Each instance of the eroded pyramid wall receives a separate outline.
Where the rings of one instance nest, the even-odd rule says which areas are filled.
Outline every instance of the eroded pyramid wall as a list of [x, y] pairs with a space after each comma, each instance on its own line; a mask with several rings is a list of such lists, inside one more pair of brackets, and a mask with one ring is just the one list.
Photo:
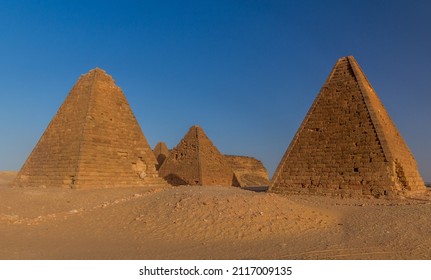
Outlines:
[[163, 180], [159, 178], [155, 167], [157, 162], [145, 138], [123, 93], [111, 77], [102, 70], [97, 68], [80, 77], [74, 86], [20, 171], [14, 183], [17, 186], [34, 186], [83, 188], [104, 187], [133, 186], [165, 184]]
[[233, 172], [225, 160], [224, 157], [213, 144], [201, 128], [197, 126], [192, 126], [185, 136], [175, 148], [171, 150], [169, 156], [162, 165], [159, 170], [160, 176], [173, 185], [214, 185], [231, 186], [233, 182]]
[[156, 167], [157, 171], [169, 155], [169, 150], [164, 142], [158, 142], [153, 150], [153, 152], [155, 156], [158, 163]]
[[252, 157], [245, 156], [225, 155], [225, 158], [235, 175], [235, 177], [240, 187], [269, 186], [269, 177], [267, 171], [262, 162]]
[[278, 193], [310, 193], [352, 195], [371, 195], [376, 196], [397, 194], [407, 191], [424, 189], [424, 184], [418, 172], [415, 160], [382, 104], [357, 64], [353, 57], [344, 57], [337, 62], [282, 159], [273, 177], [270, 191]]

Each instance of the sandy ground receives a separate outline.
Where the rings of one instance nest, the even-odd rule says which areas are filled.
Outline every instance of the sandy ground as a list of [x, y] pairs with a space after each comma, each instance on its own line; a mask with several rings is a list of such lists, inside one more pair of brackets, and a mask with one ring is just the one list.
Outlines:
[[16, 171], [0, 171], [0, 187], [8, 185], [15, 177], [17, 173]]
[[13, 189], [5, 186], [13, 179], [14, 173], [0, 172], [0, 259], [431, 259], [431, 191], [417, 197], [396, 200], [374, 199], [339, 199], [326, 197], [294, 196], [285, 197], [273, 194], [252, 192], [231, 187], [199, 187], [131, 188], [84, 190], [23, 188]]

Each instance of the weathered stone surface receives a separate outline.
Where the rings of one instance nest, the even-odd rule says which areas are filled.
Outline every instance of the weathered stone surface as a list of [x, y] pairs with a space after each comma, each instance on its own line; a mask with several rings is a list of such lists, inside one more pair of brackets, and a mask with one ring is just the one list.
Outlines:
[[424, 183], [418, 171], [416, 162], [405, 142], [398, 131], [378, 97], [354, 58], [350, 56], [339, 59], [317, 97], [283, 157], [272, 179], [270, 191], [277, 193], [299, 193], [328, 194], [345, 196], [366, 195], [372, 195], [376, 197], [396, 195], [408, 192], [425, 190]]
[[233, 184], [234, 176], [233, 172], [226, 161], [225, 157], [221, 154], [204, 132], [199, 126], [192, 126], [185, 136], [175, 148], [170, 151], [169, 156], [162, 165], [159, 170], [159, 175], [165, 179], [169, 183], [173, 185], [210, 185], [230, 186]]
[[164, 142], [158, 142], [153, 150], [153, 152], [154, 154], [158, 163], [156, 166], [157, 171], [169, 155], [169, 150]]
[[269, 177], [267, 171], [262, 162], [252, 157], [245, 156], [225, 155], [225, 157], [229, 165], [232, 169], [235, 175], [236, 180], [240, 187], [248, 187], [265, 186], [269, 186]]
[[86, 188], [132, 186], [166, 184], [158, 175], [155, 167], [157, 162], [121, 89], [117, 86], [112, 78], [101, 69], [97, 68], [81, 76], [68, 95], [18, 174], [14, 182], [15, 186]]

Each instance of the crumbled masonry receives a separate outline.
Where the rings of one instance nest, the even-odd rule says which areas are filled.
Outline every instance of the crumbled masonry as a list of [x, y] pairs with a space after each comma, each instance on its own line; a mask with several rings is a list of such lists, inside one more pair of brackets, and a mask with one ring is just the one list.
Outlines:
[[158, 163], [156, 167], [157, 171], [169, 155], [169, 150], [164, 142], [160, 142], [158, 143], [157, 143], [153, 151], [154, 154]]
[[170, 151], [169, 156], [162, 165], [159, 170], [159, 175], [172, 185], [185, 185], [228, 186], [237, 185], [234, 179], [234, 175], [224, 156], [218, 150], [204, 132], [199, 126], [192, 126], [185, 136], [175, 148]]
[[240, 187], [244, 187], [269, 186], [269, 177], [267, 171], [261, 161], [258, 160], [252, 157], [244, 156], [229, 155], [225, 155], [225, 158], [232, 169], [235, 175], [235, 177]]

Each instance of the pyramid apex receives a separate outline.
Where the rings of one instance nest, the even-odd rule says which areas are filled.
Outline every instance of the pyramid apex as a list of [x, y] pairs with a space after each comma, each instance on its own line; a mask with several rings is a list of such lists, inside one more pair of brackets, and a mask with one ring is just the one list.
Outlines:
[[91, 68], [90, 72], [93, 71], [99, 72], [103, 72], [106, 73], [106, 71], [98, 67], [96, 67], [92, 69]]
[[113, 81], [115, 84], [115, 81], [111, 75], [110, 75], [104, 70], [98, 67], [92, 69], [86, 73], [81, 75], [81, 78], [85, 77], [91, 79], [96, 79], [104, 77], [105, 79]]
[[190, 127], [189, 132], [190, 133], [192, 132], [202, 134], [202, 133], [205, 134], [204, 130], [198, 125], [192, 125], [194, 126]]
[[161, 142], [158, 142], [154, 148], [154, 150], [161, 150], [163, 149], [168, 150], [168, 148], [165, 142], [159, 141]]
[[101, 74], [107, 76], [109, 76], [112, 80], [112, 76], [111, 76], [104, 70], [98, 67], [94, 68], [88, 71], [87, 73], [81, 75], [83, 76], [95, 74]]
[[352, 60], [356, 61], [355, 60], [354, 56], [350, 55], [346, 56], [344, 56], [339, 58], [337, 61], [338, 62], [344, 61], [347, 60]]
[[85, 74], [84, 75], [90, 74], [93, 73], [101, 73], [106, 74], [106, 71], [98, 67], [97, 67], [95, 68], [94, 68], [90, 70]]

